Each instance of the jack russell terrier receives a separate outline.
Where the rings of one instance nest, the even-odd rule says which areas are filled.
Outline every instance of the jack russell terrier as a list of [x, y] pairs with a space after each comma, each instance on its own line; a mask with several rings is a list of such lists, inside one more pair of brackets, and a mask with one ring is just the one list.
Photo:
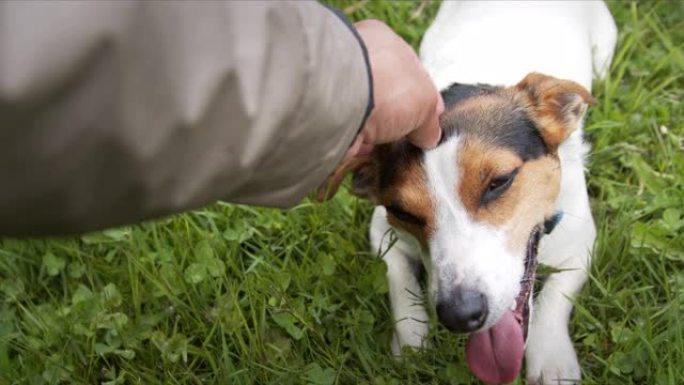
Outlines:
[[[391, 350], [398, 356], [404, 346], [419, 348], [426, 346], [429, 319], [424, 303], [433, 303], [440, 323], [454, 332], [470, 333], [465, 352], [467, 364], [477, 377], [490, 385], [511, 382], [518, 376], [525, 354], [527, 381], [532, 384], [578, 384], [582, 375], [568, 330], [573, 300], [585, 283], [596, 233], [586, 189], [584, 162], [588, 149], [582, 138], [582, 125], [587, 106], [595, 101], [589, 92], [594, 75], [603, 76], [610, 65], [616, 40], [616, 25], [604, 2], [498, 2], [444, 1], [420, 48], [421, 60], [443, 96], [446, 108], [440, 120], [444, 137], [435, 149], [424, 151], [404, 141], [376, 147], [369, 156], [343, 164], [329, 180], [328, 192], [336, 190], [346, 172], [353, 172], [352, 190], [376, 203], [369, 234], [373, 248], [384, 252], [395, 331]], [[548, 278], [534, 300], [532, 294], [537, 262], [557, 268]], [[426, 300], [418, 277], [422, 268], [427, 273]], [[392, 228], [398, 236], [393, 241], [388, 234]]]

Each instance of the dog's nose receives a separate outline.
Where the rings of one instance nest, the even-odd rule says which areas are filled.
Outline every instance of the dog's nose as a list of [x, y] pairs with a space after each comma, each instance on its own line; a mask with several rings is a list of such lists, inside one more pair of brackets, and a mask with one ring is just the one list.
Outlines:
[[487, 314], [487, 304], [486, 297], [479, 291], [467, 288], [456, 287], [447, 298], [441, 298], [438, 303], [436, 309], [440, 322], [450, 330], [456, 332], [470, 332], [478, 329], [484, 324]]

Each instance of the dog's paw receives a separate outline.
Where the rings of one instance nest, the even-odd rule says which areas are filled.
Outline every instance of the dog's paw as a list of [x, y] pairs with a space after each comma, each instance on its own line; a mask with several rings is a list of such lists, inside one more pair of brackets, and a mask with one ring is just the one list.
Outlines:
[[403, 348], [408, 347], [418, 350], [428, 347], [427, 334], [428, 336], [428, 325], [427, 321], [422, 321], [410, 319], [404, 319], [396, 324], [391, 346], [393, 355], [396, 357], [401, 357]]
[[527, 380], [529, 385], [579, 385], [581, 382], [581, 371], [576, 354], [569, 336], [566, 330], [542, 330], [530, 328], [530, 333], [527, 344], [526, 351]]

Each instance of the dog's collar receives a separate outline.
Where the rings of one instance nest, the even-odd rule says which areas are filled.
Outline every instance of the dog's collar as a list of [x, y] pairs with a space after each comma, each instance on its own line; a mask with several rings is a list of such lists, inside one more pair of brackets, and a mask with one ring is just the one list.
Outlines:
[[562, 211], [558, 211], [558, 212], [544, 222], [544, 226], [543, 224], [545, 234], [549, 234], [554, 230], [561, 220], [563, 216], [563, 212]]

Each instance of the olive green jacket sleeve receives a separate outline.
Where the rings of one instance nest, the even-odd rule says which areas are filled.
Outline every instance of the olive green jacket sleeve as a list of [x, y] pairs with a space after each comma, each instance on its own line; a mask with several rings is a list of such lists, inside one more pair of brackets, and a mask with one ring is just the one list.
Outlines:
[[201, 206], [217, 200], [282, 207], [296, 203], [325, 179], [342, 157], [372, 106], [371, 83], [365, 50], [352, 28], [332, 11], [315, 2], [157, 2], [4, 2], [0, 2], [0, 235], [56, 234], [97, 229], [152, 218]]

